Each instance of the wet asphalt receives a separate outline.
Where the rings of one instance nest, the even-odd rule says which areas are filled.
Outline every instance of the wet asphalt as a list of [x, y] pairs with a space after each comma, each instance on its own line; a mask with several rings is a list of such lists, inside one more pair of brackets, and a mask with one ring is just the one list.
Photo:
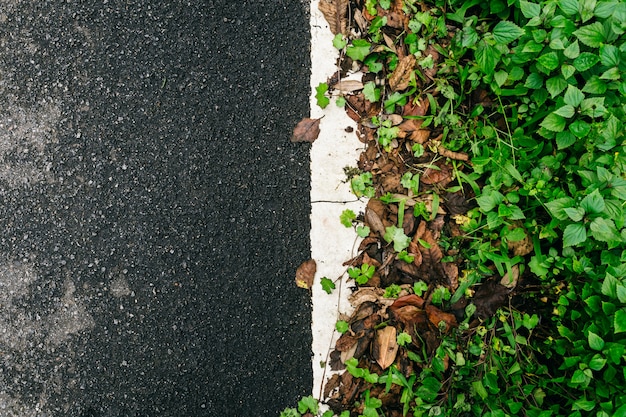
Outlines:
[[288, 142], [294, 124], [309, 113], [309, 51], [308, 0], [167, 0], [124, 0], [44, 1], [0, 0], [0, 417], [133, 417], [274, 416], [311, 390], [310, 296], [293, 284], [294, 270], [309, 256], [309, 147]]

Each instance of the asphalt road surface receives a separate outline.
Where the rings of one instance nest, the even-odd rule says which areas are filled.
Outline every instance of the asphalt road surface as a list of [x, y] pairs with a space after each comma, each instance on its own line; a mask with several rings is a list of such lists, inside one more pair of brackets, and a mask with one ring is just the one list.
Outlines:
[[309, 184], [308, 145], [293, 145], [288, 140], [295, 122], [309, 113], [309, 48], [308, 1], [292, 0], [126, 0], [44, 1], [0, 0], [0, 417], [133, 417], [274, 416], [311, 390], [310, 300], [307, 292], [293, 285], [295, 267], [309, 257]]

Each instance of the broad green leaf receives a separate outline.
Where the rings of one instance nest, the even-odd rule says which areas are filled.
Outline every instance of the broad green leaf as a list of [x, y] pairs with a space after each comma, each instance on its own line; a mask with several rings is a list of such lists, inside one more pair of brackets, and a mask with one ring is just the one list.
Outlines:
[[579, 72], [583, 72], [588, 70], [598, 63], [600, 60], [598, 56], [592, 53], [588, 52], [583, 52], [573, 61], [573, 65]]
[[583, 93], [574, 85], [568, 85], [567, 90], [564, 96], [564, 102], [569, 105], [577, 108], [585, 97]]
[[529, 18], [528, 19], [539, 16], [541, 12], [541, 6], [538, 4], [527, 1], [521, 0], [520, 3], [520, 7], [521, 11], [525, 18]]
[[544, 67], [550, 71], [556, 69], [559, 65], [559, 60], [558, 56], [556, 52], [549, 52], [543, 54], [537, 58], [537, 62]]
[[588, 341], [589, 345], [593, 350], [600, 351], [604, 348], [605, 343], [603, 339], [595, 333], [590, 331], [588, 335]]
[[618, 67], [613, 67], [606, 71], [600, 75], [600, 79], [607, 80], [619, 80], [622, 76], [623, 74]]
[[476, 60], [479, 66], [483, 73], [487, 75], [491, 75], [494, 73], [496, 65], [500, 58], [500, 53], [494, 46], [490, 45], [482, 39], [478, 44], [475, 53]]
[[566, 118], [570, 118], [575, 114], [575, 110], [573, 106], [569, 105], [564, 105], [555, 111], [554, 113], [558, 115]]
[[603, 357], [602, 356], [601, 354], [597, 354], [592, 357], [588, 364], [591, 369], [595, 371], [600, 371], [605, 365], [607, 361], [607, 359]]
[[589, 133], [591, 129], [591, 127], [588, 123], [581, 120], [577, 120], [573, 122], [573, 123], [569, 125], [569, 129], [576, 137], [581, 139], [586, 137]]
[[579, 7], [578, 0], [559, 0], [558, 5], [563, 12], [567, 15], [570, 16], [574, 15], [579, 12], [578, 11]]
[[618, 233], [616, 229], [615, 224], [612, 219], [607, 219], [600, 217], [593, 219], [590, 225], [591, 236], [595, 239], [599, 241], [606, 242], [613, 242], [621, 240], [621, 237]]
[[565, 212], [572, 221], [577, 222], [581, 221], [584, 217], [585, 211], [582, 207], [568, 207], [563, 209]]
[[604, 199], [600, 194], [597, 189], [592, 192], [583, 198], [580, 204], [583, 209], [584, 209], [586, 213], [591, 213], [598, 214], [602, 213], [605, 209], [605, 203]]
[[558, 132], [556, 136], [556, 138], [557, 148], [560, 150], [564, 149], [576, 143], [577, 139], [571, 132], [567, 131], [562, 131], [564, 132]]
[[475, 29], [471, 26], [465, 26], [462, 31], [461, 41], [462, 47], [466, 48], [468, 47], [472, 47], [478, 42], [479, 38], [478, 34]]
[[561, 67], [561, 71], [563, 76], [566, 80], [573, 76], [575, 74], [576, 70], [572, 65], [567, 64], [563, 64]]
[[617, 278], [608, 273], [606, 273], [605, 277], [602, 283], [601, 291], [603, 295], [614, 299], [617, 298], [616, 289], [618, 282]]
[[560, 132], [564, 130], [566, 123], [565, 118], [554, 113], [550, 113], [541, 123], [540, 126], [550, 131], [555, 132]]
[[565, 48], [562, 39], [558, 38], [554, 39], [552, 39], [549, 44], [549, 48], [553, 50], [564, 50]]
[[336, 49], [341, 50], [347, 45], [347, 41], [344, 39], [343, 34], [339, 33], [338, 32], [333, 39], [333, 45]]
[[583, 399], [577, 399], [572, 405], [572, 410], [579, 410], [590, 411], [594, 409], [597, 403], [596, 401], [592, 401]]
[[348, 46], [346, 50], [346, 55], [347, 55], [354, 60], [363, 61], [370, 51], [371, 44], [367, 41], [362, 39], [356, 39], [352, 41], [352, 45]]
[[601, 45], [599, 51], [600, 60], [602, 64], [608, 67], [613, 67], [619, 65], [620, 59], [620, 51], [615, 45], [607, 44], [605, 45]]
[[515, 242], [520, 241], [526, 238], [526, 234], [523, 228], [516, 228], [512, 230], [508, 232], [507, 231], [506, 237], [509, 242]]
[[594, 118], [603, 117], [606, 113], [606, 109], [604, 106], [605, 97], [593, 97], [591, 98], [587, 98], [582, 101], [580, 107], [581, 114]]
[[554, 98], [563, 92], [568, 85], [567, 81], [560, 75], [555, 77], [549, 78], [546, 82], [546, 87], [552, 98]]
[[595, 22], [588, 25], [579, 28], [578, 30], [574, 31], [574, 35], [576, 36], [579, 41], [588, 46], [594, 48], [600, 47], [606, 40], [603, 24], [599, 22]]
[[615, 312], [614, 321], [614, 329], [615, 333], [617, 333], [626, 332], [626, 308], [621, 308], [623, 309], [618, 310]]
[[523, 46], [522, 51], [524, 53], [537, 53], [542, 51], [544, 47], [544, 45], [540, 43], [538, 43], [533, 40], [530, 40]]
[[321, 280], [320, 285], [321, 283], [322, 288], [327, 294], [331, 294], [333, 290], [334, 288], [335, 290], [335, 284], [333, 281], [326, 277], [322, 277]]
[[623, 284], [618, 284], [616, 287], [616, 294], [619, 301], [624, 304], [625, 302], [626, 304], [626, 286], [622, 285]]
[[489, 396], [489, 395], [486, 390], [482, 382], [483, 381], [477, 380], [479, 381], [473, 381], [472, 383], [472, 387], [475, 393], [479, 395], [483, 401], [484, 400]]
[[579, 7], [579, 12], [581, 16], [582, 20], [583, 23], [591, 19], [594, 15], [594, 9], [596, 5], [596, 0], [580, 0]]
[[408, 247], [412, 239], [405, 234], [403, 229], [394, 226], [386, 227], [385, 233], [383, 237], [389, 243], [394, 242], [394, 249], [396, 252], [400, 252]]
[[564, 210], [565, 208], [572, 207], [575, 201], [570, 197], [563, 197], [548, 202], [545, 204], [552, 216], [559, 220], [563, 221], [568, 219], [568, 215]]
[[508, 77], [508, 73], [504, 71], [497, 71], [494, 75], [494, 79], [499, 87], [501, 87], [507, 81]]
[[565, 247], [574, 246], [578, 245], [586, 240], [586, 230], [583, 224], [575, 223], [576, 224], [571, 224], [566, 227], [563, 233], [563, 246]]
[[315, 95], [317, 103], [318, 106], [323, 109], [328, 106], [329, 102], [330, 104], [330, 100], [325, 94], [328, 90], [328, 84], [326, 83], [321, 83], [315, 88], [316, 90], [316, 95]]
[[492, 29], [492, 34], [494, 38], [497, 43], [505, 45], [517, 39], [522, 36], [525, 32], [524, 30], [515, 24], [509, 21], [501, 21]]
[[528, 88], [533, 89], [538, 89], [542, 87], [543, 87], [543, 77], [537, 73], [532, 73], [527, 76], [524, 86]]
[[563, 54], [568, 58], [573, 59], [577, 58], [580, 54], [579, 44], [577, 40], [573, 41], [569, 46], [564, 49]]
[[582, 90], [583, 92], [593, 94], [604, 94], [608, 87], [606, 82], [600, 79], [597, 75], [592, 75], [586, 83]]
[[492, 210], [497, 206], [502, 203], [504, 199], [504, 195], [497, 191], [485, 187], [483, 190], [483, 194], [476, 198], [476, 200], [480, 207], [484, 212], [488, 212]]
[[366, 99], [372, 103], [377, 102], [380, 100], [381, 94], [380, 89], [376, 88], [376, 84], [372, 81], [366, 83], [363, 88], [363, 94], [365, 98]]

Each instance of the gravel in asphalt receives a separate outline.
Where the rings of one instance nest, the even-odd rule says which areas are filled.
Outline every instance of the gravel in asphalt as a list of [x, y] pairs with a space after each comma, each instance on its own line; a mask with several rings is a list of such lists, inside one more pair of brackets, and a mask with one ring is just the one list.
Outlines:
[[273, 416], [311, 391], [310, 297], [293, 284], [293, 271], [309, 255], [309, 146], [289, 143], [292, 126], [309, 112], [309, 49], [308, 2], [292, 0], [209, 1], [43, 1], [0, 0], [0, 343], [0, 415], [26, 417]]

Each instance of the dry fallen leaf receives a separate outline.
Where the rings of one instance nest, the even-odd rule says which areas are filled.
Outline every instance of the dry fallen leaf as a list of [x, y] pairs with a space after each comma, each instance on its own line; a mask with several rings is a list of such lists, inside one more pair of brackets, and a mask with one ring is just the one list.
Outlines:
[[331, 32], [335, 35], [339, 33], [346, 35], [348, 34], [347, 27], [348, 20], [347, 19], [347, 11], [349, 0], [320, 0], [318, 7], [323, 14], [329, 25]]
[[298, 287], [306, 289], [310, 289], [313, 284], [314, 278], [316, 271], [316, 263], [314, 259], [309, 259], [301, 264], [296, 271], [296, 275], [295, 282]]
[[319, 124], [320, 126], [320, 119], [303, 118], [295, 127], [291, 138], [291, 142], [307, 142], [311, 143], [315, 141], [319, 135], [320, 131]]
[[392, 91], [398, 91], [406, 89], [409, 85], [410, 80], [414, 73], [413, 70], [415, 66], [416, 60], [415, 56], [412, 54], [401, 59], [396, 68], [391, 75], [389, 81], [389, 85]]
[[388, 326], [377, 331], [375, 340], [372, 346], [372, 353], [378, 363], [383, 370], [386, 369], [394, 363], [398, 350], [398, 346], [396, 338], [397, 332], [396, 328], [392, 326]]

